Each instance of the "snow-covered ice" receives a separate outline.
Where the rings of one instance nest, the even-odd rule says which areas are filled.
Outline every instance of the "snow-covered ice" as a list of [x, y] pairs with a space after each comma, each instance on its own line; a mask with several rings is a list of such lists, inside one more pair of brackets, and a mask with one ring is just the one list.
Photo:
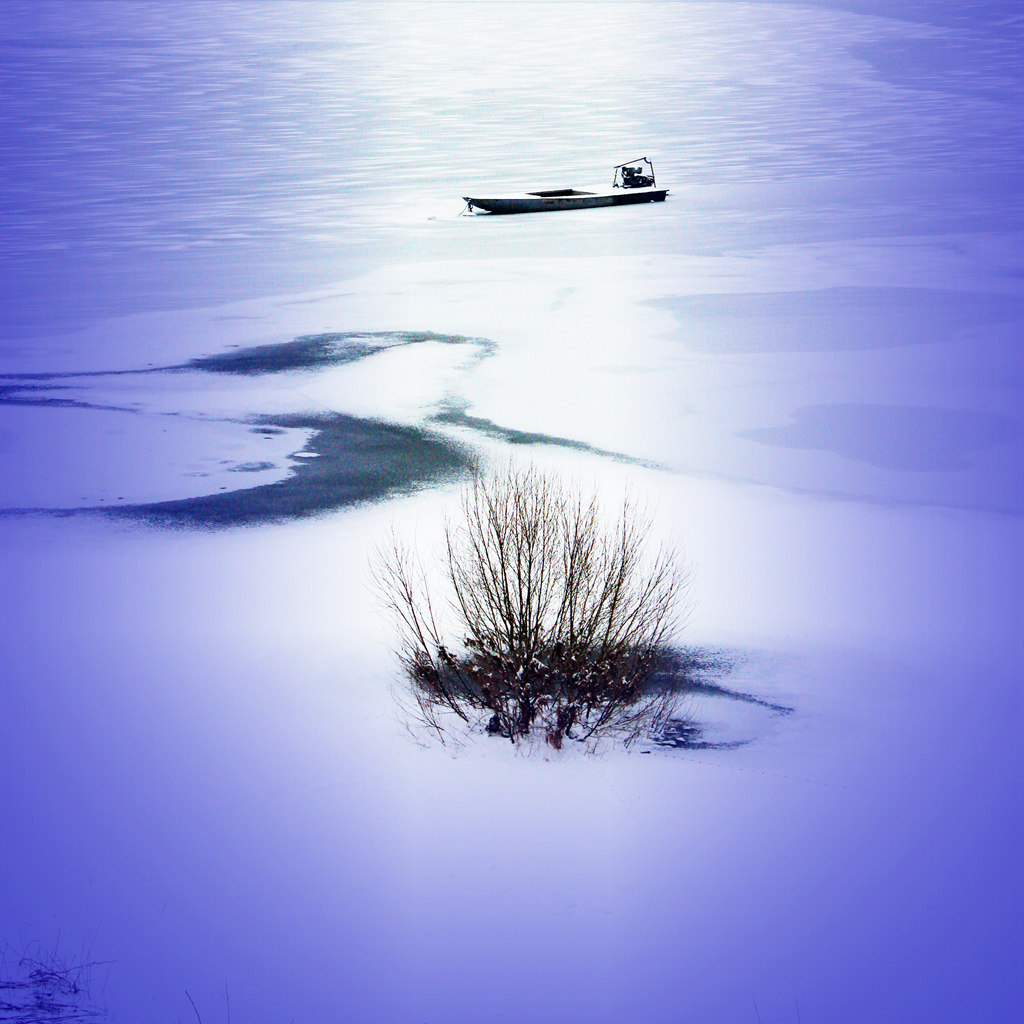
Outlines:
[[[0, 381], [0, 674], [0, 942], [6, 971], [30, 944], [96, 960], [90, 995], [123, 1023], [202, 1020], [209, 1021], [554, 1021], [1011, 1021], [1019, 1018], [1022, 601], [1021, 218], [1019, 187], [1004, 184], [1022, 139], [1007, 24], [966, 3], [949, 19], [903, 3], [890, 19], [854, 2], [813, 8], [787, 4], [537, 5], [528, 19], [509, 6], [414, 8], [309, 5], [288, 35], [261, 7], [196, 28], [197, 11], [139, 16], [140, 43], [121, 36], [116, 9], [97, 5], [84, 38], [106, 62], [136, 61], [142, 96], [193, 66], [220, 121], [194, 110], [179, 123], [135, 111], [151, 205], [141, 204], [73, 128], [85, 174], [67, 213], [81, 242], [54, 270], [78, 281], [50, 316], [50, 295], [26, 295], [10, 320]], [[453, 750], [415, 741], [396, 714], [388, 623], [374, 600], [370, 553], [394, 528], [428, 546], [458, 494], [460, 457], [528, 460], [616, 496], [626, 487], [647, 501], [658, 535], [680, 542], [694, 567], [696, 603], [684, 637], [734, 660], [722, 683], [765, 704], [702, 696], [691, 708], [721, 748], [522, 752], [480, 735]], [[216, 529], [166, 529], [138, 516], [40, 514], [191, 499], [294, 479], [332, 454], [317, 446], [317, 423], [334, 416], [403, 432], [422, 471], [344, 503], [326, 486], [319, 515]], [[670, 197], [664, 205], [524, 218], [459, 217], [458, 190], [480, 179], [541, 179], [548, 170], [632, 156], [639, 126]], [[193, 361], [318, 335], [430, 333], [336, 365], [243, 375], [208, 372]], [[303, 104], [315, 97], [317, 115], [394, 172], [381, 182], [355, 160], [342, 172]], [[238, 104], [269, 171], [262, 186], [230, 159]], [[42, 27], [0, 20], [11, 39], [54, 40], [75, 8], [53, 4]], [[159, 158], [163, 130], [207, 170], [206, 191]], [[631, 69], [664, 107], [645, 114], [615, 86]], [[138, 289], [102, 284], [124, 272], [99, 241], [138, 260]], [[123, 88], [83, 57], [110, 118]], [[551, 111], [549, 81], [558, 74], [575, 124]], [[932, 52], [990, 60], [980, 79]], [[272, 47], [263, 87], [251, 64], [254, 40]], [[216, 146], [183, 131], [190, 118], [213, 127]], [[256, 194], [248, 213], [224, 199], [246, 186]], [[427, 462], [443, 449], [453, 460], [433, 475]], [[301, 175], [283, 139], [308, 159]], [[91, 281], [85, 311], [69, 308]]]

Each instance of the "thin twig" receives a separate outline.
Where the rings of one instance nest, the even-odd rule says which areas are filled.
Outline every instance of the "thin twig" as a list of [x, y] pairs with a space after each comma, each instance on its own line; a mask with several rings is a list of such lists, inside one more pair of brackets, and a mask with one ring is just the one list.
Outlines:
[[188, 991], [189, 990], [185, 990], [185, 993], [190, 1002], [195, 1013], [199, 1024], [203, 1024], [202, 1023], [201, 1017], [194, 1001]]

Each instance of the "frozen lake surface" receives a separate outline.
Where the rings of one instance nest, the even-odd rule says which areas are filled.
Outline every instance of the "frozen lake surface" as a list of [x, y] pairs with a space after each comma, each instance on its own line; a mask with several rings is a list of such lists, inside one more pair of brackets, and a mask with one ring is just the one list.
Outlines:
[[[1022, 496], [1022, 20], [1012, 4], [894, 4], [851, 3], [507, 4], [6, 4], [0, 15], [0, 82], [6, 149], [0, 172], [0, 580], [3, 701], [0, 716], [0, 981], [18, 977], [25, 951], [96, 961], [86, 1002], [121, 1022], [190, 1020], [235, 1021], [1012, 1021], [1024, 1013], [1016, 977], [1020, 943]], [[394, 713], [389, 630], [373, 600], [370, 554], [393, 526], [428, 550], [471, 462], [512, 456], [618, 495], [626, 486], [648, 502], [659, 534], [682, 543], [695, 569], [697, 603], [684, 636], [733, 665], [720, 683], [761, 703], [704, 693], [691, 704], [709, 747], [525, 756], [482, 736], [455, 752], [414, 742]], [[665, 204], [525, 217], [459, 216], [471, 187], [600, 186], [616, 163], [642, 153], [653, 158]]]

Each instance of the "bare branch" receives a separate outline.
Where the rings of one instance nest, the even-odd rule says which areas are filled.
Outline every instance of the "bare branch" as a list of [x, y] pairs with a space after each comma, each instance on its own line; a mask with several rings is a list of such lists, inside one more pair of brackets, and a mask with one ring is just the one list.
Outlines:
[[692, 581], [675, 550], [664, 546], [649, 554], [650, 519], [628, 495], [613, 522], [605, 526], [596, 492], [587, 495], [535, 469], [510, 467], [491, 475], [477, 474], [462, 494], [459, 516], [444, 525], [444, 556], [432, 582], [414, 552], [395, 535], [376, 557], [380, 594], [397, 627], [397, 654], [409, 687], [406, 711], [443, 740], [453, 719], [466, 725], [486, 720], [487, 730], [515, 742], [537, 731], [558, 749], [566, 737], [592, 742], [613, 735], [627, 744], [664, 723], [675, 700], [669, 689], [653, 693], [650, 685], [662, 651], [673, 642]]

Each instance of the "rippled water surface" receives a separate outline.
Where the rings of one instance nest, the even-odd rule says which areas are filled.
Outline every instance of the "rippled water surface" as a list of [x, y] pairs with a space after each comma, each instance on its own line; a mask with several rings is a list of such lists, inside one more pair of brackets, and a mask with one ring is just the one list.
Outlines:
[[[923, 20], [901, 21], [858, 14], [856, 6], [705, 3], [597, 4], [306, 4], [7, 3], [0, 13], [0, 122], [5, 146], [0, 172], [0, 261], [7, 334], [35, 333], [127, 310], [184, 306], [322, 283], [410, 250], [433, 255], [452, 243], [427, 229], [430, 216], [448, 216], [467, 188], [604, 183], [613, 163], [646, 152], [680, 204], [710, 203], [716, 213], [694, 230], [681, 210], [671, 230], [606, 244], [678, 250], [791, 236], [931, 231], [998, 218], [1002, 228], [1021, 224], [1018, 158], [1022, 148], [1020, 21], [1009, 7], [959, 5], [956, 19], [913, 4], [892, 9]], [[574, 225], [560, 243], [571, 249]]]

